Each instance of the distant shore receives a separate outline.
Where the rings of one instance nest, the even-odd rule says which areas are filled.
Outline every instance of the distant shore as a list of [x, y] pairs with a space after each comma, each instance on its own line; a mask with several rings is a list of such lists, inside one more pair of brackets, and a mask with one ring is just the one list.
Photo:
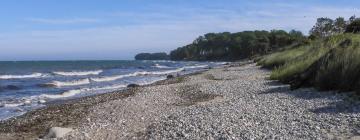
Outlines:
[[36, 110], [19, 117], [0, 123], [0, 139], [19, 139], [23, 138], [30, 139], [44, 136], [50, 127], [57, 127], [74, 128], [64, 139], [253, 139], [276, 138], [289, 139], [308, 139], [359, 138], [360, 129], [356, 122], [360, 122], [360, 103], [356, 101], [350, 102], [346, 101], [351, 94], [337, 94], [333, 92], [319, 92], [313, 89], [302, 89], [291, 91], [288, 85], [284, 85], [275, 81], [266, 80], [270, 72], [260, 68], [254, 64], [233, 63], [222, 68], [217, 68], [199, 73], [169, 79], [146, 86], [73, 100], [60, 104], [54, 104], [42, 109]]

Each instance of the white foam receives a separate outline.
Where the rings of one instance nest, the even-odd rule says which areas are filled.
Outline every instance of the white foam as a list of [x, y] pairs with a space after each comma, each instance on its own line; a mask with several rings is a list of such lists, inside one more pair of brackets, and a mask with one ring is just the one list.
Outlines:
[[114, 85], [110, 86], [100, 87], [90, 88], [86, 88], [71, 90], [64, 92], [60, 94], [44, 94], [39, 97], [43, 98], [53, 99], [64, 98], [70, 97], [86, 92], [93, 91], [104, 90], [108, 90], [124, 88], [127, 86], [125, 85]]
[[64, 92], [61, 94], [53, 94], [55, 95], [51, 94], [52, 95], [48, 94], [44, 94], [39, 97], [46, 98], [55, 99], [60, 98], [64, 98], [73, 96], [79, 94], [87, 89], [77, 89], [75, 90], [71, 90]]
[[209, 66], [207, 65], [198, 65], [196, 66], [186, 66], [183, 68], [187, 69], [191, 69], [202, 68], [206, 68]]
[[165, 69], [172, 68], [172, 67], [160, 65], [161, 64], [155, 64], [155, 66], [151, 66], [156, 68]]
[[173, 73], [180, 72], [184, 70], [184, 68], [179, 68], [179, 69], [164, 71], [156, 71], [152, 72], [144, 71], [140, 71], [128, 74], [123, 75], [119, 75], [104, 77], [95, 78], [91, 78], [90, 77], [91, 81], [100, 82], [112, 81], [127, 77], [130, 77], [142, 75], [163, 75]]
[[104, 77], [95, 78], [91, 78], [92, 81], [99, 82], [112, 81], [127, 77], [137, 76], [139, 74], [136, 72], [134, 73], [132, 73], [123, 75], [119, 75]]
[[54, 85], [58, 87], [68, 86], [72, 86], [83, 85], [90, 84], [90, 81], [87, 77], [86, 79], [71, 81], [54, 81], [50, 83], [47, 83], [47, 85]]
[[16, 107], [24, 105], [24, 103], [6, 103], [1, 106], [5, 107]]
[[144, 75], [163, 75], [167, 74], [180, 72], [186, 70], [183, 68], [177, 68], [179, 69], [164, 71], [159, 71], [149, 72], [145, 72]]
[[0, 79], [16, 79], [31, 78], [35, 78], [44, 77], [45, 75], [41, 73], [32, 73], [34, 74], [24, 75], [0, 75]]
[[98, 75], [104, 71], [102, 70], [97, 70], [95, 71], [80, 71], [64, 72], [53, 72], [54, 74], [66, 76], [78, 76], [93, 75]]

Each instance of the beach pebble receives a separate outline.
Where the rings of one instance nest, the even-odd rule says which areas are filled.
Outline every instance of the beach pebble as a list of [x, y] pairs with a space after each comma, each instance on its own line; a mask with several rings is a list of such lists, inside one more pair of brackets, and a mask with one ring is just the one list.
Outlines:
[[74, 130], [70, 128], [69, 128], [53, 127], [51, 129], [50, 127], [48, 134], [43, 138], [61, 138], [63, 137], [70, 132]]

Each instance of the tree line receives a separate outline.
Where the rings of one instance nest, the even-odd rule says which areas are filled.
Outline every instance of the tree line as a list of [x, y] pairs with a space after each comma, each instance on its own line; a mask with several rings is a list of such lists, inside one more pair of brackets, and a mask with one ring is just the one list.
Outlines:
[[318, 18], [316, 23], [310, 31], [310, 35], [309, 38], [312, 39], [321, 38], [325, 38], [336, 34], [349, 33], [359, 33], [360, 31], [360, 18], [356, 18], [355, 14], [354, 16], [351, 16], [348, 20], [344, 20], [346, 19], [342, 17], [335, 18], [337, 19], [325, 18], [327, 17]]
[[318, 18], [316, 23], [310, 31], [310, 36], [305, 36], [302, 32], [294, 30], [287, 32], [283, 30], [261, 31], [248, 31], [233, 33], [228, 32], [218, 33], [209, 33], [199, 37], [190, 44], [176, 49], [170, 52], [170, 56], [171, 60], [195, 60], [199, 61], [210, 60], [237, 60], [266, 54], [278, 49], [281, 48], [293, 45], [300, 45], [308, 43], [310, 38], [311, 39], [325, 38], [335, 34], [350, 33], [360, 33], [360, 19], [353, 16], [346, 20], [342, 17], [336, 18], [335, 20], [328, 18]]
[[170, 58], [169, 54], [168, 56], [167, 53], [163, 52], [159, 52], [161, 53], [140, 53], [135, 56], [135, 59], [138, 60], [169, 60]]
[[170, 52], [170, 58], [173, 60], [195, 60], [199, 61], [210, 60], [235, 60], [253, 57], [254, 56], [266, 54], [276, 49], [287, 46], [291, 45], [300, 44], [306, 42], [307, 38], [302, 32], [293, 30], [289, 32], [282, 30], [274, 30], [270, 31], [248, 31], [233, 33], [228, 32], [218, 33], [209, 33], [199, 37], [190, 44], [183, 47], [178, 48]]

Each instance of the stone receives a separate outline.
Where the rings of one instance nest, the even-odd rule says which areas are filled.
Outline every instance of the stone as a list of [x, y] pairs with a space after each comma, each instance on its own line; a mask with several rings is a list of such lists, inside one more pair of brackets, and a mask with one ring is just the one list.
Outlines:
[[171, 79], [174, 78], [174, 75], [167, 75], [167, 79]]
[[70, 132], [74, 130], [70, 128], [69, 128], [53, 127], [51, 129], [50, 127], [48, 134], [43, 138], [61, 138], [63, 137]]
[[139, 86], [141, 85], [136, 84], [130, 84], [126, 87], [131, 88], [141, 87]]

